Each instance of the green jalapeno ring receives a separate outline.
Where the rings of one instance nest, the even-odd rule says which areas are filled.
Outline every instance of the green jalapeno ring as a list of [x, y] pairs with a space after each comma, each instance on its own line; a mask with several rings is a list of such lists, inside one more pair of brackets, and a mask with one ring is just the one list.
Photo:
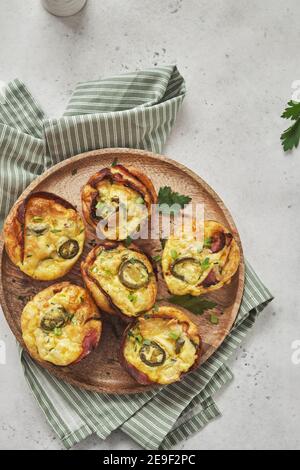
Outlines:
[[198, 268], [199, 268], [199, 274], [198, 279], [195, 280], [195, 284], [200, 277], [202, 271], [201, 267], [201, 263], [196, 258], [190, 257], [183, 257], [178, 259], [177, 259], [172, 263], [171, 268], [171, 272], [173, 276], [185, 282], [190, 283], [187, 279], [185, 275], [179, 272], [178, 273], [178, 268], [180, 268], [184, 263], [188, 263], [193, 264]]
[[40, 327], [47, 332], [52, 331], [56, 328], [60, 328], [64, 326], [69, 319], [69, 315], [66, 310], [61, 306], [56, 307], [58, 308], [53, 308], [43, 316], [40, 322]]
[[118, 275], [120, 282], [126, 287], [130, 289], [134, 289], [135, 290], [146, 286], [149, 282], [150, 278], [150, 274], [147, 268], [143, 262], [137, 259], [133, 258], [131, 259], [127, 259], [122, 262], [119, 268]]
[[165, 362], [166, 358], [166, 353], [164, 349], [157, 343], [153, 341], [148, 342], [150, 343], [144, 343], [139, 353], [141, 359], [143, 363], [151, 367], [154, 367], [162, 365]]
[[79, 250], [79, 245], [76, 239], [70, 239], [68, 240], [59, 246], [58, 250], [58, 254], [64, 259], [71, 259], [75, 257], [78, 254]]
[[176, 354], [180, 354], [182, 348], [185, 343], [185, 339], [181, 337], [180, 337], [176, 340], [175, 345], [175, 352]]

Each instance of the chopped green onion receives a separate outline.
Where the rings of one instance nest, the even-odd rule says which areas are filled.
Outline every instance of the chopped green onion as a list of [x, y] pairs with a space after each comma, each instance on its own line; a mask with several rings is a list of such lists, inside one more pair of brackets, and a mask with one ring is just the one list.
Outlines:
[[209, 268], [210, 264], [210, 261], [208, 257], [203, 260], [205, 261], [202, 261], [201, 266], [202, 270], [204, 271]]
[[211, 245], [212, 241], [212, 237], [208, 237], [210, 238], [206, 238], [204, 241], [204, 245], [203, 243], [204, 248], [209, 248]]
[[112, 273], [110, 269], [106, 268], [104, 268], [104, 271], [107, 276], [113, 275], [112, 274]]
[[135, 336], [136, 341], [141, 344], [143, 341], [143, 339], [141, 335], [139, 334]]
[[169, 335], [172, 339], [177, 340], [180, 336], [180, 332], [179, 334], [175, 332], [172, 332], [172, 330], [169, 334]]
[[216, 315], [212, 314], [210, 316], [210, 322], [215, 325], [217, 325], [219, 323], [219, 319]]
[[137, 300], [137, 296], [135, 294], [131, 293], [128, 295], [128, 299], [132, 302], [135, 302]]
[[142, 197], [138, 197], [136, 200], [136, 203], [139, 204], [144, 204], [145, 202], [143, 198]]

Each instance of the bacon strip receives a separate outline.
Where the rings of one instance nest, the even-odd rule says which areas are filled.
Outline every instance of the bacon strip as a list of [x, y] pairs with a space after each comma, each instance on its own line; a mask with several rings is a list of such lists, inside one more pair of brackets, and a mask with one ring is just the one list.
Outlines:
[[228, 233], [225, 234], [226, 238], [226, 246], [229, 246], [231, 243], [233, 239], [233, 235], [232, 234], [228, 232]]
[[98, 343], [98, 332], [94, 329], [88, 331], [83, 340], [82, 345], [83, 349], [81, 354], [80, 355], [74, 363], [78, 362], [85, 357], [94, 349], [95, 349]]
[[220, 232], [216, 232], [212, 237], [212, 241], [210, 249], [211, 249], [212, 253], [216, 253], [222, 250], [224, 247], [226, 243], [226, 239], [225, 234], [223, 231], [218, 231]]
[[214, 268], [212, 268], [206, 277], [201, 283], [203, 287], [207, 288], [218, 283], [218, 282]]

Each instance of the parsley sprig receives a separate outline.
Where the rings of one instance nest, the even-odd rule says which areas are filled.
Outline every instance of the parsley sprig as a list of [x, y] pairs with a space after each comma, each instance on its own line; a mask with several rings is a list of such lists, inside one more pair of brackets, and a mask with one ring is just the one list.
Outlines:
[[165, 300], [171, 303], [182, 307], [188, 310], [197, 315], [201, 315], [207, 310], [213, 309], [218, 305], [213, 301], [188, 294], [180, 296], [181, 295], [174, 295]]
[[185, 205], [189, 204], [192, 198], [190, 196], [182, 195], [177, 192], [172, 191], [172, 190], [168, 185], [159, 189], [158, 197], [159, 211], [164, 214], [177, 214]]
[[286, 108], [282, 114], [281, 117], [286, 119], [290, 119], [295, 122], [288, 128], [282, 133], [281, 138], [282, 144], [285, 151], [291, 150], [293, 147], [297, 148], [299, 143], [300, 137], [300, 102], [292, 101], [291, 99], [288, 103]]

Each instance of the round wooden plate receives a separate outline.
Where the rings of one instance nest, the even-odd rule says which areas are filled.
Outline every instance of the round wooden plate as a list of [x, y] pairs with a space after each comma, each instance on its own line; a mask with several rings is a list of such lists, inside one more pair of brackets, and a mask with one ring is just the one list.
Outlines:
[[[136, 166], [151, 178], [157, 190], [162, 186], [168, 185], [174, 190], [192, 197], [193, 202], [205, 204], [205, 218], [219, 221], [230, 229], [241, 249], [241, 262], [239, 268], [230, 285], [224, 287], [212, 294], [204, 297], [215, 300], [223, 311], [218, 325], [212, 325], [209, 320], [209, 311], [200, 316], [193, 316], [194, 321], [198, 324], [205, 347], [201, 362], [205, 362], [222, 343], [232, 327], [239, 309], [244, 287], [244, 264], [240, 239], [231, 215], [215, 192], [197, 175], [182, 165], [168, 158], [145, 151], [139, 150], [115, 148], [87, 152], [68, 159], [56, 165], [37, 178], [24, 192], [17, 201], [24, 199], [30, 192], [47, 191], [60, 195], [76, 206], [81, 212], [80, 189], [92, 174], [106, 166], [110, 166], [115, 157], [120, 164]], [[136, 383], [120, 366], [118, 356], [120, 339], [125, 326], [119, 319], [103, 314], [103, 334], [97, 349], [79, 363], [65, 367], [60, 367], [47, 363], [40, 364], [54, 375], [73, 385], [90, 390], [109, 393], [135, 393], [148, 390], [156, 386], [143, 386]], [[32, 296], [54, 282], [35, 281], [24, 274], [11, 263], [1, 241], [0, 252], [0, 293], [3, 310], [10, 327], [20, 344], [25, 348], [21, 333], [20, 318], [24, 306]], [[83, 285], [79, 270], [80, 261], [63, 279]], [[94, 242], [95, 236], [89, 232], [83, 257], [87, 254]], [[163, 280], [159, 275], [159, 287], [158, 298], [164, 298], [166, 290]], [[150, 241], [141, 241], [144, 250], [153, 254], [153, 249], [157, 250]]]

